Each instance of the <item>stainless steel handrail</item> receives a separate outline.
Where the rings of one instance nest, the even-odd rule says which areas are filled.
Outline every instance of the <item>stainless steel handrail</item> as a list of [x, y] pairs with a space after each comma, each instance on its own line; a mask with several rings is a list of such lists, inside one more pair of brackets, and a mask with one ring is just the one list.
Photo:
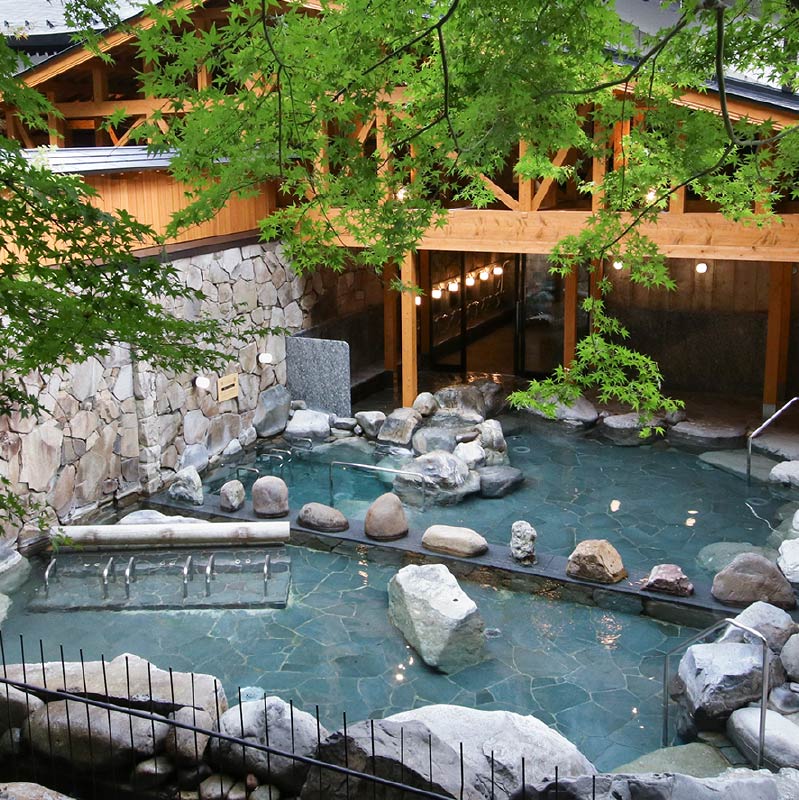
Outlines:
[[237, 476], [237, 480], [241, 472], [247, 472], [256, 474], [256, 480], [260, 475], [260, 471], [253, 467], [242, 466], [238, 466], [235, 470], [236, 478]]
[[330, 505], [333, 506], [334, 494], [334, 487], [333, 468], [337, 467], [343, 470], [349, 469], [357, 469], [374, 472], [410, 476], [421, 481], [422, 502], [421, 511], [425, 511], [427, 490], [423, 475], [419, 473], [406, 470], [401, 470], [354, 462], [333, 461], [329, 465], [329, 472], [328, 479], [329, 487]]
[[[299, 450], [304, 450], [309, 451], [313, 449], [313, 439], [306, 437], [299, 437], [295, 438], [292, 438], [290, 443], [293, 448]], [[303, 447], [299, 447], [298, 445], [301, 441], [303, 443]]]
[[109, 574], [115, 578], [115, 566], [114, 557], [111, 556], [102, 571], [101, 576], [103, 591], [103, 596], [106, 600], [109, 595]]
[[209, 557], [205, 569], [205, 595], [210, 597], [211, 589], [210, 585], [215, 576], [214, 573], [214, 568], [215, 554], [212, 553]]
[[760, 769], [763, 764], [766, 716], [769, 690], [769, 680], [768, 659], [769, 647], [765, 636], [758, 631], [740, 623], [730, 618], [726, 618], [709, 627], [685, 642], [681, 643], [664, 655], [663, 683], [663, 714], [662, 747], [668, 746], [669, 730], [669, 699], [668, 690], [669, 658], [679, 651], [690, 646], [726, 625], [731, 625], [759, 639], [763, 649], [759, 737], [758, 756], [756, 768]]
[[266, 553], [264, 560], [263, 569], [263, 573], [264, 595], [266, 597], [268, 593], [268, 582], [270, 577], [271, 571], [271, 562], [270, 555]]
[[776, 411], [747, 437], [747, 455], [746, 470], [747, 484], [750, 484], [751, 478], [752, 440], [765, 430], [785, 411], [795, 402], [799, 399], [799, 397], [793, 397], [778, 410]]
[[281, 476], [283, 473], [285, 464], [285, 460], [282, 455], [270, 452], [261, 454], [256, 457], [256, 462], [263, 461], [278, 460], [280, 469]]
[[192, 554], [188, 556], [182, 569], [183, 581], [183, 599], [187, 598], [188, 594], [188, 581], [193, 579], [193, 570], [192, 572], [193, 558]]
[[49, 596], [49, 584], [51, 576], [55, 574], [56, 570], [56, 558], [52, 558], [48, 564], [44, 574], [45, 596]]
[[126, 598], [130, 599], [130, 584], [136, 580], [135, 569], [135, 556], [131, 556], [126, 566], [124, 573]]

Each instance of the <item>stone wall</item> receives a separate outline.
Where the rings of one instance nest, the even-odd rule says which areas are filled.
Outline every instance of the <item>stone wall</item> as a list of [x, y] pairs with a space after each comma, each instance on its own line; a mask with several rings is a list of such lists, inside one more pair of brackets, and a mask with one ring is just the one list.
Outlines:
[[[231, 359], [219, 374], [208, 375], [212, 385], [207, 392], [194, 387], [194, 374], [168, 375], [138, 361], [127, 346], [116, 346], [108, 357], [62, 367], [46, 377], [36, 372], [23, 379], [29, 391], [38, 395], [45, 411], [36, 419], [0, 416], [0, 475], [8, 478], [16, 495], [48, 506], [61, 522], [71, 521], [118, 499], [159, 490], [183, 464], [191, 463], [199, 468], [256, 438], [252, 423], [260, 392], [287, 379], [284, 336], [254, 334], [257, 328], [281, 326], [294, 334], [338, 312], [341, 296], [356, 304], [364, 300], [355, 296], [357, 281], [347, 274], [318, 273], [308, 277], [295, 276], [277, 243], [248, 245], [188, 256], [173, 262], [189, 287], [203, 290], [205, 301], [182, 301], [170, 310], [189, 319], [208, 314], [233, 326], [234, 318], [240, 317], [228, 349]], [[217, 400], [216, 378], [233, 371], [239, 375], [239, 397], [222, 403]], [[256, 357], [261, 351], [272, 354], [272, 364], [260, 366]]]

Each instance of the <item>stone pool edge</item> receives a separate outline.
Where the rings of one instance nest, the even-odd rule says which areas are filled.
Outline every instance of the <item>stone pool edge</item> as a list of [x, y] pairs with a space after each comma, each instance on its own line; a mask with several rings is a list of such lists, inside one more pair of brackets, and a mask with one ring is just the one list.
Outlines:
[[[441, 554], [423, 549], [421, 545], [422, 531], [411, 529], [406, 537], [391, 541], [379, 541], [366, 537], [362, 520], [349, 520], [349, 529], [342, 532], [328, 533], [307, 528], [297, 523], [298, 510], [291, 510], [288, 516], [280, 519], [289, 521], [291, 533], [289, 544], [309, 547], [315, 549], [354, 554], [364, 547], [381, 554], [380, 562], [401, 565], [412, 563], [444, 563], [458, 577], [517, 591], [525, 591], [621, 612], [644, 615], [664, 622], [700, 628], [707, 627], [726, 617], [738, 615], [742, 609], [718, 602], [712, 595], [710, 581], [702, 578], [694, 580], [694, 595], [681, 597], [645, 591], [640, 588], [649, 573], [633, 570], [627, 578], [617, 584], [601, 584], [574, 578], [566, 574], [567, 557], [539, 552], [537, 564], [526, 567], [513, 560], [507, 547], [507, 553], [500, 552], [501, 545], [492, 545], [486, 554], [469, 558]], [[211, 520], [215, 519], [253, 521], [252, 515], [243, 509], [236, 512], [222, 511], [217, 497], [207, 497], [202, 507], [176, 501], [163, 492], [145, 499], [141, 505], [163, 512], [177, 512]]]

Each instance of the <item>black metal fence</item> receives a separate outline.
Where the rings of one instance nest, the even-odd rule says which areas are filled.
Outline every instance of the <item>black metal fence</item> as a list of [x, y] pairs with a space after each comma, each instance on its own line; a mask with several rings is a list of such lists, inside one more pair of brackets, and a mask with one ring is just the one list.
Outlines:
[[[132, 679], [128, 657], [120, 671], [117, 660], [86, 663], [81, 649], [79, 662], [67, 662], [61, 645], [57, 662], [46, 662], [40, 640], [36, 662], [26, 662], [25, 645], [20, 636], [20, 663], [9, 664], [0, 631], [0, 706], [5, 700], [5, 712], [0, 711], [0, 781], [32, 781], [84, 800], [172, 799], [185, 797], [274, 800], [296, 797], [305, 800], [446, 800], [482, 797], [492, 800], [565, 800], [579, 796], [560, 788], [557, 765], [553, 769], [554, 779], [527, 785], [527, 763], [522, 757], [513, 787], [496, 777], [493, 751], [489, 760], [491, 774], [481, 777], [479, 789], [469, 782], [463, 744], [456, 745], [457, 761], [446, 765], [450, 776], [443, 782], [431, 734], [420, 744], [418, 734], [412, 742], [400, 725], [396, 752], [387, 759], [384, 747], [376, 746], [375, 720], [360, 724], [357, 747], [344, 713], [340, 733], [323, 738], [318, 705], [315, 709], [315, 741], [301, 753], [293, 703], [289, 703], [289, 727], [271, 735], [266, 695], [263, 699], [264, 728], [262, 739], [245, 732], [242, 691], [238, 690], [240, 736], [218, 730], [225, 694], [214, 678], [211, 712], [201, 706], [210, 701], [207, 682], [190, 672], [190, 685], [176, 688], [176, 674], [183, 679], [187, 673], [157, 670], [155, 691], [152, 664], [146, 663], [146, 692], [140, 674]], [[193, 750], [193, 755], [178, 768], [163, 755], [166, 744], [173, 752]], [[224, 768], [208, 753], [224, 746], [228, 750]], [[597, 799], [594, 778], [580, 795], [579, 800]], [[335, 738], [338, 744], [336, 761], [324, 760]], [[150, 772], [136, 773], [144, 762]], [[143, 737], [147, 752], [137, 743]], [[164, 772], [159, 775], [159, 755]], [[235, 766], [240, 750], [241, 764]]]

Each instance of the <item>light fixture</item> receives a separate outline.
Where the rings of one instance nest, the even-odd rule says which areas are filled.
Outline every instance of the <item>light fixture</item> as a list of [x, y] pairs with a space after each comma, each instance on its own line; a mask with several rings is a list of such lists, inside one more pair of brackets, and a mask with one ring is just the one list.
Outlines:
[[645, 196], [647, 203], [651, 204], [655, 202], [657, 198], [657, 193], [654, 188], [650, 188]]
[[614, 260], [612, 264], [612, 265], [615, 270], [619, 270], [623, 269], [623, 262], [620, 260]]
[[406, 186], [401, 186], [396, 193], [396, 199], [400, 202], [404, 202], [408, 194], [408, 190]]
[[435, 299], [440, 299], [442, 296], [442, 290], [437, 287], [432, 289], [431, 294], [432, 298]]
[[211, 385], [211, 381], [207, 376], [203, 375], [197, 375], [194, 380], [194, 386], [199, 390], [206, 391], [210, 389]]
[[262, 366], [265, 366], [273, 363], [273, 357], [271, 353], [267, 352], [260, 352], [257, 358], [258, 363]]
[[495, 266], [494, 266], [492, 271], [494, 276], [501, 276], [503, 273], [503, 267], [499, 265]]
[[702, 274], [706, 273], [708, 270], [708, 264], [704, 262], [700, 262], [696, 264], [695, 269], [697, 273]]
[[459, 288], [459, 285], [457, 281], [450, 281], [447, 287], [449, 292], [454, 293], [458, 292]]
[[417, 295], [415, 298], [415, 305], [417, 306], [421, 306], [422, 302], [422, 300], [421, 296]]
[[481, 281], [487, 281], [489, 277], [489, 273], [487, 269], [484, 269], [480, 271], [479, 276]]
[[465, 281], [465, 285], [470, 287], [475, 285], [475, 280], [474, 276], [470, 274], [466, 276]]

